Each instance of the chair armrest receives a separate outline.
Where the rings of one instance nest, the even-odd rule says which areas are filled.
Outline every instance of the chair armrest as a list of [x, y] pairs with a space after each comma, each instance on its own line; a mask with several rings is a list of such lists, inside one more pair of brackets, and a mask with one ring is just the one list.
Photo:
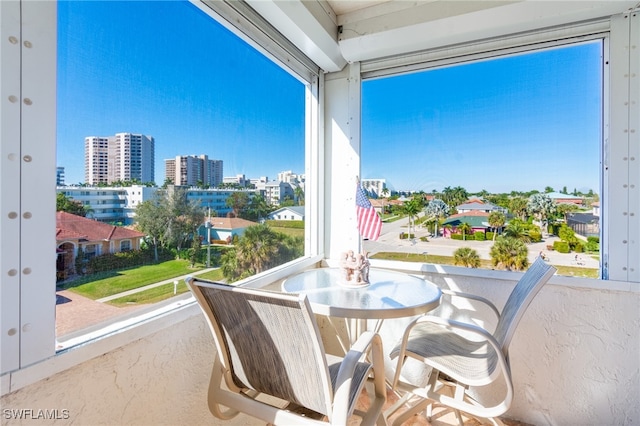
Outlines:
[[351, 389], [351, 385], [357, 364], [370, 349], [374, 373], [374, 384], [376, 396], [382, 398], [386, 398], [385, 380], [384, 371], [384, 358], [382, 345], [382, 341], [380, 335], [372, 331], [364, 331], [359, 337], [345, 356], [340, 366], [336, 380], [334, 399], [334, 415], [333, 422], [336, 424], [346, 424], [348, 415], [349, 397]]
[[469, 293], [460, 292], [452, 290], [446, 289], [441, 289], [442, 295], [447, 295], [453, 297], [459, 297], [473, 300], [481, 302], [487, 306], [493, 311], [496, 316], [496, 318], [500, 318], [500, 312], [492, 302], [487, 299], [477, 295]]
[[[480, 337], [482, 341], [486, 341], [494, 350], [498, 359], [499, 368], [506, 372], [505, 376], [510, 378], [510, 368], [505, 355], [502, 351], [501, 347], [493, 335], [483, 328], [476, 325], [436, 316], [427, 315], [423, 315], [410, 323], [405, 330], [400, 345], [400, 349], [396, 352], [394, 351], [390, 354], [391, 360], [398, 355], [400, 364], [405, 356], [406, 348], [410, 333], [413, 328], [420, 323], [427, 322], [451, 329], [463, 331]], [[397, 385], [399, 379], [400, 371], [398, 367], [394, 378], [393, 387]], [[470, 339], [462, 334], [458, 334], [459, 337], [470, 342], [478, 342]], [[510, 395], [512, 392], [512, 386], [508, 378], [507, 388]]]

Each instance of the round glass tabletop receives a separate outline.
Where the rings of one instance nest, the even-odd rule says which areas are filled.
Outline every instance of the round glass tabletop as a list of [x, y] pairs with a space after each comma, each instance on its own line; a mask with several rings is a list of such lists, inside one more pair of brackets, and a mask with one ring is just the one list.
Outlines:
[[438, 306], [440, 300], [441, 292], [437, 286], [431, 282], [405, 273], [381, 269], [371, 268], [369, 274], [370, 285], [357, 287], [340, 284], [341, 272], [340, 268], [319, 268], [302, 272], [286, 279], [282, 285], [282, 290], [291, 293], [306, 294], [314, 312], [318, 314], [337, 317], [367, 319], [382, 319], [406, 317], [421, 314], [431, 310]]

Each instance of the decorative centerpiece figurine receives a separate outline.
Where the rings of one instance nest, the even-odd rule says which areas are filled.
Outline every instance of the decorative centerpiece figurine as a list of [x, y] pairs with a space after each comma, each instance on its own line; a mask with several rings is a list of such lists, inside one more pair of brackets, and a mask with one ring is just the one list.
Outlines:
[[364, 286], [369, 284], [369, 273], [370, 263], [368, 257], [368, 253], [364, 252], [356, 254], [351, 250], [341, 253], [340, 266], [342, 274], [341, 284], [352, 286]]

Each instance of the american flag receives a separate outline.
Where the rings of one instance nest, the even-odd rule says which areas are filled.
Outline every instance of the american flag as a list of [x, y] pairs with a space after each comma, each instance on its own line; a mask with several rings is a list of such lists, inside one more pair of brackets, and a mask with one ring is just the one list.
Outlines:
[[380, 217], [371, 204], [359, 183], [358, 182], [356, 193], [356, 203], [357, 219], [359, 232], [362, 237], [373, 241], [377, 240], [381, 232], [382, 224]]

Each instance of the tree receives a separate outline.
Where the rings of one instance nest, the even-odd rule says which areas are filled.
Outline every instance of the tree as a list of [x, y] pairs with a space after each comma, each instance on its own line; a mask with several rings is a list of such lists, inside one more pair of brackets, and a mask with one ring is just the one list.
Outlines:
[[260, 195], [255, 195], [257, 196], [252, 197], [247, 210], [246, 219], [256, 221], [260, 221], [264, 217], [265, 217], [272, 211], [272, 207], [268, 204], [264, 197]]
[[476, 250], [468, 247], [462, 247], [455, 250], [454, 255], [454, 265], [461, 265], [466, 267], [477, 268], [480, 266], [480, 258]]
[[533, 194], [529, 199], [527, 205], [527, 211], [535, 217], [540, 223], [541, 232], [546, 233], [547, 231], [547, 218], [556, 212], [556, 206], [553, 200], [547, 194]]
[[190, 249], [189, 250], [189, 259], [191, 263], [191, 267], [193, 268], [199, 257], [201, 252], [201, 241], [199, 237], [196, 237], [192, 239], [192, 245]]
[[493, 231], [493, 241], [495, 241], [497, 232], [499, 227], [500, 228], [505, 225], [506, 220], [506, 216], [502, 212], [498, 211], [494, 211], [489, 214], [488, 219], [488, 224], [492, 227]]
[[188, 240], [196, 235], [197, 229], [204, 221], [204, 211], [198, 202], [191, 202], [187, 200], [185, 189], [175, 188], [167, 193], [159, 193], [154, 199], [143, 202], [136, 208], [136, 226], [142, 232], [146, 233], [153, 242], [155, 261], [158, 262], [158, 246], [180, 248]]
[[204, 210], [200, 205], [199, 201], [189, 201], [187, 198], [187, 189], [175, 187], [163, 199], [163, 204], [168, 213], [168, 225], [163, 239], [169, 247], [175, 247], [179, 250], [191, 238], [197, 233], [197, 229], [204, 223]]
[[458, 205], [462, 204], [466, 201], [467, 201], [469, 197], [469, 193], [468, 192], [465, 188], [458, 186], [454, 188], [453, 189], [453, 199], [454, 205], [451, 207], [455, 207]]
[[169, 213], [163, 205], [161, 196], [156, 198], [142, 202], [136, 207], [136, 226], [139, 231], [145, 233], [151, 240], [154, 247], [154, 259], [157, 264], [158, 260], [158, 246], [162, 244], [169, 220], [168, 215]]
[[83, 202], [78, 201], [66, 196], [62, 193], [57, 193], [56, 202], [56, 211], [60, 211], [65, 212], [84, 217], [86, 217], [87, 211], [82, 203]]
[[471, 227], [469, 223], [465, 222], [463, 222], [456, 228], [462, 233], [463, 239], [464, 240], [466, 240], [466, 235], [471, 231]]
[[579, 206], [573, 203], [561, 203], [557, 205], [556, 206], [556, 216], [560, 219], [565, 219], [566, 215], [572, 212], [579, 210]]
[[305, 204], [305, 195], [304, 191], [301, 186], [296, 186], [295, 190], [294, 188], [294, 193], [296, 201], [297, 201], [297, 205], [302, 206]]
[[304, 253], [303, 239], [299, 237], [291, 237], [275, 232], [266, 223], [246, 228], [244, 235], [240, 237], [234, 249], [230, 250], [221, 257], [222, 271], [227, 280], [232, 281], [245, 278], [299, 257]]
[[522, 221], [518, 219], [512, 219], [504, 230], [504, 236], [519, 240], [526, 244], [531, 243], [531, 237], [529, 234], [529, 226]]
[[493, 265], [508, 270], [525, 270], [528, 266], [528, 250], [524, 242], [515, 238], [506, 236], [500, 236], [491, 248], [490, 253]]
[[437, 236], [438, 234], [438, 223], [440, 219], [448, 216], [450, 211], [449, 207], [443, 200], [435, 198], [429, 202], [425, 209], [425, 215], [431, 220], [435, 220], [435, 230], [434, 235]]
[[231, 208], [235, 217], [240, 217], [241, 212], [245, 210], [245, 209], [249, 204], [249, 196], [246, 192], [242, 191], [238, 191], [232, 193], [225, 202], [227, 206]]
[[511, 213], [512, 213], [517, 217], [522, 220], [526, 220], [527, 204], [528, 200], [526, 198], [519, 196], [513, 196], [509, 201], [508, 207]]
[[388, 197], [390, 192], [388, 188], [386, 187], [384, 187], [381, 192], [382, 196], [383, 194], [382, 205], [382, 215], [386, 214], [385, 213], [385, 201], [386, 201]]
[[422, 201], [420, 197], [413, 197], [412, 199], [404, 203], [403, 209], [404, 213], [408, 215], [409, 221], [409, 234], [411, 237], [412, 231], [412, 226], [415, 231], [415, 224], [414, 217], [421, 211], [422, 207]]

